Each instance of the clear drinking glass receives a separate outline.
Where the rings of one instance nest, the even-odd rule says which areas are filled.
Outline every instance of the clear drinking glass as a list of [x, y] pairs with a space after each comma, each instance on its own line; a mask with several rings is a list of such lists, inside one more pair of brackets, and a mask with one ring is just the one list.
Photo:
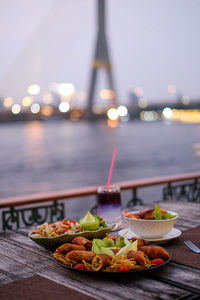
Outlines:
[[120, 187], [118, 186], [108, 186], [110, 187], [103, 186], [99, 186], [97, 192], [98, 205], [97, 212], [100, 217], [104, 218], [107, 224], [114, 224], [119, 225], [121, 221], [121, 198]]

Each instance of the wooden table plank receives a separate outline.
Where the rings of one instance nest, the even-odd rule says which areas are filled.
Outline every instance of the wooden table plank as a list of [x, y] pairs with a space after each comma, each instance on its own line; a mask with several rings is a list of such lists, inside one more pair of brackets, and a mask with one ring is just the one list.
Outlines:
[[2, 254], [0, 256], [0, 284], [8, 283], [9, 282], [23, 278], [25, 278], [31, 276], [35, 273], [33, 269], [17, 261]]
[[51, 263], [50, 255], [49, 253], [49, 258], [44, 257], [36, 253], [30, 248], [29, 250], [25, 249], [22, 247], [1, 239], [0, 246], [0, 254], [12, 259], [17, 262], [23, 264], [23, 265], [32, 268], [30, 269], [38, 270], [38, 269], [47, 267], [49, 263]]
[[185, 289], [192, 290], [200, 295], [200, 270], [198, 269], [191, 268], [186, 266], [170, 262], [172, 263], [168, 264], [163, 268], [158, 269], [154, 271], [152, 269], [151, 274], [153, 278], [155, 278], [159, 277], [159, 280], [168, 281], [172, 281], [177, 285], [181, 284], [183, 285]]
[[48, 268], [48, 270], [43, 269], [37, 273], [39, 274], [64, 285], [68, 285], [72, 286], [77, 289], [85, 291], [89, 291], [90, 295], [95, 295], [101, 299], [109, 299], [118, 300], [122, 299], [126, 300], [131, 299], [136, 299], [140, 300], [147, 299], [178, 299], [178, 297], [187, 297], [193, 294], [189, 292], [180, 288], [177, 288], [170, 285], [153, 279], [148, 277], [148, 275], [133, 274], [126, 276], [124, 273], [123, 277], [114, 277], [108, 276], [100, 277], [97, 273], [97, 276], [93, 275], [87, 275], [82, 273], [78, 273], [74, 271], [66, 270], [68, 269], [53, 266]]
[[46, 249], [35, 243], [26, 235], [26, 236], [20, 233], [20, 231], [18, 232], [12, 231], [14, 232], [11, 231], [7, 232], [1, 232], [0, 235], [0, 240], [3, 240], [8, 242], [14, 245], [17, 245], [23, 248], [34, 252], [44, 257], [50, 258], [51, 252]]

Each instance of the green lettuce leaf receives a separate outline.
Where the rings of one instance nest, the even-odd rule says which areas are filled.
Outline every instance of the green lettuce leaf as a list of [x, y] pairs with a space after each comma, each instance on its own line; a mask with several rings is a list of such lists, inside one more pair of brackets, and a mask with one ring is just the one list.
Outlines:
[[168, 212], [168, 213], [165, 214], [164, 219], [171, 219], [176, 217], [176, 215], [173, 215]]
[[161, 220], [162, 218], [162, 213], [159, 206], [156, 204], [155, 205], [154, 212], [156, 221], [157, 220]]
[[126, 245], [124, 241], [124, 238], [120, 237], [117, 238], [115, 243], [116, 247], [122, 248]]
[[128, 245], [133, 243], [131, 242], [133, 241], [129, 240], [128, 239], [125, 235], [124, 240], [125, 245]]
[[[108, 227], [104, 219], [96, 215], [94, 216], [99, 219], [100, 223], [100, 227], [101, 226], [104, 228]], [[104, 220], [103, 222], [101, 221]]]
[[156, 220], [167, 219], [171, 219], [177, 216], [175, 215], [173, 215], [168, 212], [169, 213], [167, 213], [162, 217], [163, 214], [161, 210], [160, 211], [160, 207], [156, 204], [155, 205], [154, 211], [155, 217]]
[[99, 255], [100, 254], [105, 254], [109, 255], [113, 257], [114, 255], [113, 251], [108, 248], [102, 246], [103, 241], [99, 239], [94, 239], [93, 242], [92, 248], [92, 252], [93, 252]]
[[96, 245], [99, 247], [103, 245], [103, 240], [101, 239], [93, 239], [92, 244], [93, 246]]
[[105, 247], [115, 247], [115, 244], [113, 239], [108, 238], [104, 238], [103, 241], [102, 246]]

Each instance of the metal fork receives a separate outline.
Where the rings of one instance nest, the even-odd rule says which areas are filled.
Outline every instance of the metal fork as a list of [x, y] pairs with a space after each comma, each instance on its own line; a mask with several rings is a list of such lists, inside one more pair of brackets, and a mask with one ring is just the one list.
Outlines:
[[193, 251], [196, 253], [200, 253], [200, 248], [199, 248], [190, 241], [185, 241], [184, 243]]

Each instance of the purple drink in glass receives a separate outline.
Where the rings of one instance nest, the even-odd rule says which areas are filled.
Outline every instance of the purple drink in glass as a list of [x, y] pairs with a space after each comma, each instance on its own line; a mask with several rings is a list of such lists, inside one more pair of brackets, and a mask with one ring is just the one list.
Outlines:
[[98, 203], [98, 207], [97, 212], [99, 216], [105, 219], [105, 221], [109, 224], [119, 224], [121, 220], [121, 200], [120, 187], [118, 186], [112, 186], [108, 187], [104, 186], [99, 186], [101, 187], [98, 187], [97, 195]]

